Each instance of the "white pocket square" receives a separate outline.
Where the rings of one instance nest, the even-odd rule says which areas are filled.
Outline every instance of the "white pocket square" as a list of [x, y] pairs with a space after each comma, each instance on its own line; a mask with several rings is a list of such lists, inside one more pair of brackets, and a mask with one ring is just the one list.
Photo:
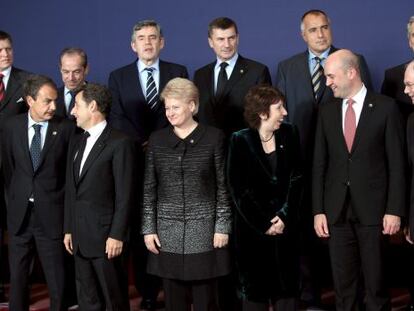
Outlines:
[[24, 100], [22, 97], [20, 98], [15, 102], [18, 103], [25, 101]]

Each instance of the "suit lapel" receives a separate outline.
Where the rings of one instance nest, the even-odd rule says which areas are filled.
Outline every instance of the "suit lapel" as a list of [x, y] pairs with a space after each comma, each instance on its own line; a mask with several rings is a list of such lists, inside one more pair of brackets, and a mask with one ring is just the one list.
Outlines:
[[23, 162], [26, 166], [28, 172], [32, 172], [33, 174], [33, 167], [31, 159], [29, 147], [28, 128], [28, 118], [26, 113], [22, 115], [20, 120], [19, 118], [20, 125], [15, 129], [20, 132], [18, 132], [18, 136], [20, 139], [20, 146], [23, 158]]
[[[128, 90], [136, 90], [136, 93], [138, 97], [138, 102], [146, 102], [146, 99], [144, 94], [143, 93], [140, 80], [140, 74], [138, 70], [137, 61], [135, 61], [135, 62], [131, 64], [129, 68], [129, 72], [125, 75], [127, 78], [131, 86]], [[144, 83], [145, 85], [145, 80]]]
[[355, 150], [366, 128], [373, 111], [374, 106], [375, 108], [375, 103], [372, 99], [371, 93], [368, 90], [366, 96], [364, 100], [363, 106], [356, 130], [354, 141], [351, 150], [352, 154]]
[[[230, 77], [225, 86], [222, 97], [226, 97], [226, 96], [233, 88], [246, 73], [247, 75], [248, 69], [247, 65], [245, 62], [242, 56], [239, 55], [234, 68]], [[221, 98], [217, 100], [220, 102]]]
[[257, 157], [258, 161], [260, 164], [265, 173], [270, 177], [273, 175], [271, 172], [270, 164], [269, 164], [262, 146], [261, 141], [259, 134], [257, 130], [250, 130], [248, 133], [247, 137], [248, 145], [252, 153]]
[[79, 177], [78, 184], [81, 182], [84, 177], [91, 166], [100, 154], [106, 145], [106, 141], [109, 136], [111, 131], [108, 125], [107, 125], [102, 133], [98, 139], [93, 146], [82, 168], [81, 174]]
[[348, 154], [348, 149], [346, 143], [343, 128], [343, 124], [342, 119], [343, 121], [342, 110], [342, 99], [338, 98], [334, 98], [334, 107], [335, 111], [334, 115], [333, 124], [338, 125], [336, 128], [337, 130], [338, 142], [340, 142], [342, 146], [342, 147]]
[[48, 127], [45, 139], [45, 142], [41, 152], [41, 156], [40, 160], [39, 169], [43, 163], [48, 151], [53, 144], [58, 134], [58, 130], [59, 122], [58, 123], [56, 119], [53, 119], [48, 122]]
[[18, 74], [14, 68], [12, 68], [9, 79], [6, 91], [5, 98], [0, 103], [0, 112], [5, 107], [10, 100], [14, 94], [18, 89], [20, 87], [20, 83], [19, 79]]
[[[216, 62], [212, 62], [214, 63], [209, 64], [206, 72], [205, 81], [206, 88], [209, 92], [209, 94], [210, 98], [215, 99], [214, 86], [214, 69]], [[214, 102], [214, 101], [215, 100], [211, 101]]]

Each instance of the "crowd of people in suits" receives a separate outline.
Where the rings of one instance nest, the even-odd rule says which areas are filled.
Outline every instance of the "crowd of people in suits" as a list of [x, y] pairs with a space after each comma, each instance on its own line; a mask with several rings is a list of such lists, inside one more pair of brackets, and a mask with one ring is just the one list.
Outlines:
[[[208, 26], [208, 40], [217, 60], [195, 71], [192, 83], [185, 66], [160, 60], [160, 55], [165, 43], [161, 26], [154, 20], [139, 21], [132, 29], [131, 48], [138, 58], [132, 63], [109, 73], [108, 87], [85, 81], [89, 70], [87, 54], [79, 47], [62, 49], [59, 66], [63, 83], [59, 89], [49, 77], [29, 73], [13, 66], [13, 40], [7, 32], [0, 31], [0, 56], [1, 222], [0, 239], [3, 246], [7, 228], [10, 278], [9, 309], [13, 311], [29, 310], [30, 277], [36, 252], [40, 260], [49, 292], [51, 310], [64, 310], [77, 303], [80, 310], [129, 310], [128, 287], [128, 255], [132, 258], [134, 284], [141, 296], [141, 310], [156, 310], [164, 303], [167, 310], [230, 310], [298, 310], [299, 305], [322, 307], [319, 279], [322, 250], [328, 246], [335, 293], [336, 310], [392, 310], [384, 273], [384, 250], [388, 237], [404, 228], [409, 243], [414, 235], [406, 195], [413, 187], [406, 169], [414, 162], [412, 109], [414, 101], [414, 61], [386, 70], [381, 96], [373, 91], [368, 67], [363, 56], [332, 46], [331, 21], [322, 10], [310, 10], [302, 16], [300, 26], [307, 50], [279, 63], [273, 88], [268, 67], [238, 54], [239, 33], [236, 23], [228, 17], [215, 18]], [[414, 20], [413, 16], [407, 25], [409, 45], [414, 51]], [[161, 288], [165, 293], [163, 302], [156, 301]], [[4, 254], [0, 252], [0, 266], [5, 262]], [[0, 294], [4, 296], [3, 279]]]

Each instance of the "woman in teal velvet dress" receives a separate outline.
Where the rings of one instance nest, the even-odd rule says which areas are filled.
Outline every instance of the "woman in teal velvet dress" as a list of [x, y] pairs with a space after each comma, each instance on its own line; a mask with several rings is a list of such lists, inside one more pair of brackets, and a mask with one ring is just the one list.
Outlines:
[[298, 205], [301, 194], [300, 152], [298, 135], [294, 126], [283, 122], [287, 114], [285, 109], [283, 96], [277, 89], [267, 86], [256, 86], [246, 94], [245, 115], [249, 128], [233, 133], [230, 140], [230, 147], [228, 156], [227, 175], [229, 187], [235, 206], [234, 234], [236, 267], [238, 278], [238, 292], [243, 304], [243, 311], [268, 310], [270, 304], [278, 311], [297, 310], [298, 278], [299, 270], [297, 244], [297, 231]]

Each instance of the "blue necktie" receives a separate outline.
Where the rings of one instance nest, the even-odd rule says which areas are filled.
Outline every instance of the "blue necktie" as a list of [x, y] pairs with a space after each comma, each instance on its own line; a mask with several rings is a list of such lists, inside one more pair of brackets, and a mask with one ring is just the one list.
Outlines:
[[152, 110], [156, 105], [158, 101], [158, 95], [156, 86], [155, 81], [153, 77], [153, 71], [156, 70], [152, 67], [144, 68], [147, 72], [146, 93], [146, 97], [147, 103]]
[[41, 150], [41, 129], [42, 125], [38, 124], [34, 124], [33, 126], [35, 133], [32, 139], [32, 141], [30, 147], [30, 152], [33, 168], [35, 172], [39, 166], [40, 162]]

